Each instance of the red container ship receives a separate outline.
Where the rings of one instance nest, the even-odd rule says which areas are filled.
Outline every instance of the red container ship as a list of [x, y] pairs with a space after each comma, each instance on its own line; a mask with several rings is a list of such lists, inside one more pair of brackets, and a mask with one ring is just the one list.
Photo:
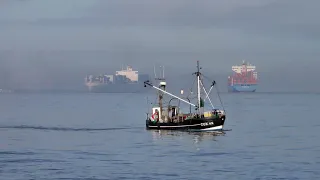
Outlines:
[[255, 92], [257, 88], [258, 84], [257, 83], [257, 77], [256, 66], [254, 66], [244, 61], [243, 61], [242, 65], [238, 66], [232, 66], [233, 75], [232, 73], [232, 75], [228, 77], [228, 91], [231, 92]]

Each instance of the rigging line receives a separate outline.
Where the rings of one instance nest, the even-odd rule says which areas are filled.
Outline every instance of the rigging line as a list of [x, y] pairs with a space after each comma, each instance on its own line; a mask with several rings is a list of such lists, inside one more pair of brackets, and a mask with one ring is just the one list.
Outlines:
[[[210, 94], [213, 87], [213, 86], [217, 84], [215, 80], [214, 82], [213, 80], [212, 85], [210, 89], [208, 94]], [[211, 81], [210, 78], [207, 78], [209, 77], [202, 75], [209, 81]], [[207, 98], [206, 96], [205, 100]], [[216, 86], [216, 88], [217, 88], [217, 87]]]
[[150, 110], [149, 103], [149, 99], [147, 95], [146, 99], [147, 103], [146, 101], [147, 105], [147, 109], [146, 114], [148, 120], [149, 117], [149, 108]]
[[[209, 94], [210, 94], [212, 89], [214, 85], [211, 85], [211, 86], [208, 93], [207, 93], [205, 98], [204, 101], [208, 98], [209, 100]], [[208, 80], [209, 78], [206, 77]], [[204, 75], [202, 76], [205, 77]], [[203, 84], [203, 81], [202, 82]]]
[[203, 88], [204, 91], [207, 96], [208, 94], [206, 92], [205, 87], [203, 81], [202, 77], [201, 79], [200, 77], [200, 83]]
[[[207, 96], [208, 96], [208, 95], [202, 82], [200, 81], [201, 86], [202, 84], [203, 89]], [[213, 110], [214, 108], [214, 107], [209, 97], [208, 99], [212, 107]]]
[[197, 97], [191, 97], [193, 98], [188, 98], [191, 100], [197, 99]]
[[156, 104], [157, 106], [157, 104], [159, 93], [158, 91], [156, 97], [155, 95], [154, 103], [151, 102], [153, 108]]
[[213, 86], [211, 86], [209, 92], [207, 93], [203, 82], [201, 79], [201, 83], [203, 87], [203, 89], [205, 92], [206, 96], [204, 100], [204, 101], [208, 98], [213, 108], [214, 108], [214, 107], [209, 96], [209, 95], [211, 91]]
[[194, 80], [190, 89], [188, 90], [191, 90], [187, 93], [189, 93], [187, 97], [188, 99], [191, 94], [194, 84], [196, 80], [196, 78], [194, 78]]
[[208, 94], [204, 100], [205, 101], [208, 97], [209, 99], [209, 94], [210, 94], [213, 87], [212, 85], [209, 90]]
[[[217, 94], [218, 94], [219, 99], [222, 106], [223, 110], [225, 112], [226, 115], [226, 111], [225, 111], [224, 105], [223, 105], [222, 100], [221, 100], [220, 93], [219, 93], [218, 86], [216, 85]], [[217, 84], [217, 83], [216, 83]]]
[[203, 75], [203, 77], [207, 79], [209, 82], [214, 83], [215, 81], [213, 79], [213, 81], [209, 78], [208, 77]]
[[148, 85], [162, 92], [167, 94], [180, 100], [185, 102], [186, 103], [196, 107], [197, 106], [193, 104], [183, 99], [182, 99], [179, 97], [170, 93], [155, 86], [146, 81], [146, 82], [143, 83], [146, 85]]
[[[223, 105], [220, 95], [218, 88], [217, 82], [215, 83], [216, 87], [215, 86], [218, 96], [219, 100], [224, 111], [225, 111], [224, 105]], [[203, 75], [203, 77], [204, 77], [209, 80], [209, 78]], [[209, 90], [209, 92], [210, 92], [210, 91]], [[226, 113], [227, 112], [225, 112], [225, 113]]]
[[204, 75], [201, 75], [209, 81], [210, 81], [212, 80], [208, 77]]

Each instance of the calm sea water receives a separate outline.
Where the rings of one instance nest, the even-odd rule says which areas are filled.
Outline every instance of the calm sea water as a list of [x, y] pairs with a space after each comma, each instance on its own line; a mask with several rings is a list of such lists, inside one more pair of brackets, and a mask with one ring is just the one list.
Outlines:
[[[251, 94], [221, 94], [227, 113], [225, 128], [230, 130], [221, 135], [206, 133], [196, 133], [165, 131], [145, 131], [146, 96], [141, 94], [0, 94], [0, 179], [6, 180], [47, 179], [217, 179], [320, 179], [320, 127], [319, 110], [320, 94], [298, 94], [255, 93]], [[217, 99], [212, 99], [217, 103]]]

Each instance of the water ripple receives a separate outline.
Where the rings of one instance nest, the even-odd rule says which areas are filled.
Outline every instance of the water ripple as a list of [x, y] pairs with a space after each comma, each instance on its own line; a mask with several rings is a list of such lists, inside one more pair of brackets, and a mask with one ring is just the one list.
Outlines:
[[3, 151], [1, 152], [0, 150], [0, 155], [34, 155], [37, 153], [29, 152], [23, 152], [9, 151]]
[[38, 159], [26, 158], [24, 159], [18, 159], [8, 160], [10, 159], [4, 160], [0, 160], [0, 163], [32, 163], [39, 162], [54, 163], [58, 163], [65, 162], [60, 160], [46, 159]]
[[[31, 95], [3, 96], [0, 105], [2, 109], [0, 120], [0, 179], [10, 180], [27, 179], [55, 180], [122, 179], [173, 179], [237, 179], [241, 180], [254, 179], [320, 179], [319, 169], [320, 165], [319, 121], [317, 108], [320, 96], [264, 94], [245, 94], [241, 95], [225, 94], [227, 107], [229, 114], [223, 133], [207, 132], [184, 132], [157, 130], [145, 130], [145, 115], [140, 112], [145, 112], [144, 99], [139, 95], [130, 95], [130, 100], [121, 94], [91, 94], [87, 95]], [[305, 118], [303, 113], [308, 113], [307, 123], [301, 123]], [[237, 106], [237, 101], [242, 106]]]

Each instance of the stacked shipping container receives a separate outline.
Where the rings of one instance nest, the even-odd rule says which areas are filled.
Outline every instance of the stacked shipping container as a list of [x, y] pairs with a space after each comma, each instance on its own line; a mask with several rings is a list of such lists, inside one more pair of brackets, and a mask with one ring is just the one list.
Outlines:
[[245, 62], [242, 62], [244, 63], [240, 66], [232, 66], [233, 73], [232, 75], [228, 77], [228, 87], [229, 91], [234, 92], [243, 92], [241, 91], [249, 92], [247, 91], [253, 92], [256, 90], [257, 84], [257, 72], [255, 71], [256, 67], [249, 64]]

